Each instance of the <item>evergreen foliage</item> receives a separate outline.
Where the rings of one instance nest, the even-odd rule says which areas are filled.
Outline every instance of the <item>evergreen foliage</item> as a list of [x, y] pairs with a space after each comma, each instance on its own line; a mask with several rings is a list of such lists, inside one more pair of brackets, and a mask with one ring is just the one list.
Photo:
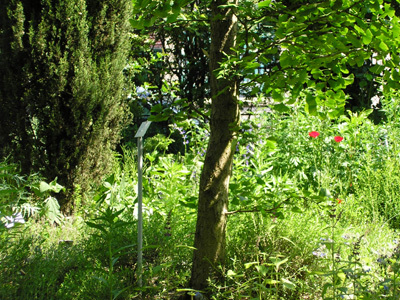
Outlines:
[[[48, 0], [34, 1], [7, 0], [0, 3], [0, 67], [2, 71], [0, 82], [0, 155], [7, 156], [11, 151], [16, 160], [20, 162], [24, 173], [40, 171], [49, 181], [58, 178], [58, 182], [71, 192], [78, 179], [82, 187], [88, 186], [89, 182], [100, 178], [109, 168], [112, 149], [119, 139], [121, 130], [126, 122], [126, 95], [128, 88], [123, 72], [127, 62], [130, 4], [126, 1], [102, 1], [90, 0], [52, 1]], [[60, 203], [63, 210], [68, 207], [70, 199], [64, 196]]]

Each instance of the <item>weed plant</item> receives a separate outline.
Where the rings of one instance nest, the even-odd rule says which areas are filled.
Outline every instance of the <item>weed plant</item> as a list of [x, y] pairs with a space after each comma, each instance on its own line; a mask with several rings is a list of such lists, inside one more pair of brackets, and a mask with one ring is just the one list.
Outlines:
[[[400, 185], [398, 140], [397, 95], [387, 95], [382, 101], [387, 120], [375, 126], [369, 119], [370, 111], [356, 113], [348, 112], [337, 120], [328, 119], [321, 110], [317, 116], [308, 116], [301, 106], [293, 106], [290, 112], [283, 114], [276, 112], [258, 115], [243, 123], [232, 172], [227, 240], [227, 261], [221, 271], [225, 276], [223, 282], [210, 282], [210, 299], [399, 299], [399, 230], [400, 220], [397, 193]], [[136, 209], [137, 195], [136, 150], [125, 146], [121, 154], [115, 155], [114, 171], [90, 194], [82, 195], [77, 185], [75, 215], [69, 218], [60, 218], [58, 226], [45, 214], [26, 218], [26, 225], [0, 230], [0, 299], [177, 299], [185, 290], [190, 275], [199, 180], [208, 131], [196, 123], [184, 122], [174, 125], [174, 137], [180, 134], [186, 153], [168, 154], [169, 137], [157, 136], [147, 142], [144, 171], [144, 209], [143, 288], [138, 286], [136, 268], [137, 248]], [[18, 169], [5, 163], [0, 165], [2, 194], [0, 211], [5, 212], [5, 205], [11, 204], [19, 210], [27, 203], [40, 204], [39, 198], [24, 178], [18, 177]]]

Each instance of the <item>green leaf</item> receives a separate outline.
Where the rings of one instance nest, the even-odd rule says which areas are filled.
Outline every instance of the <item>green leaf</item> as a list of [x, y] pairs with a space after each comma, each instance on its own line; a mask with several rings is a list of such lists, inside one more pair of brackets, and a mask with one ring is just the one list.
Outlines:
[[196, 202], [197, 198], [191, 201], [183, 201], [181, 200], [179, 201], [180, 205], [184, 206], [185, 207], [192, 208], [190, 209], [195, 209], [197, 208], [197, 204]]
[[273, 263], [276, 268], [277, 268], [281, 267], [279, 266], [287, 262], [288, 260], [288, 258], [282, 259], [280, 259], [276, 257], [270, 257], [271, 262]]
[[[136, 244], [132, 244], [125, 246], [121, 247], [116, 250], [113, 251], [113, 255], [118, 253], [125, 249], [131, 248], [136, 246]], [[129, 222], [132, 223], [136, 223], [134, 222]]]
[[259, 263], [257, 262], [252, 262], [248, 263], [245, 263], [244, 267], [245, 265], [245, 269], [247, 269], [254, 265], [257, 265]]
[[176, 248], [186, 248], [190, 250], [198, 250], [196, 248], [191, 246], [185, 245], [177, 245]]
[[289, 51], [283, 51], [279, 59], [279, 62], [282, 68], [285, 68], [291, 66], [292, 62], [292, 58], [290, 56]]
[[131, 27], [132, 25], [132, 28], [140, 30], [144, 28], [144, 25], [142, 20], [137, 20], [131, 19], [129, 20]]
[[354, 25], [354, 27], [358, 34], [363, 35], [365, 34], [364, 30], [360, 27], [358, 25]]
[[118, 261], [119, 257], [115, 257], [115, 259], [114, 257], [111, 263], [112, 266], [114, 266], [117, 261]]
[[352, 74], [347, 77], [343, 77], [344, 81], [346, 86], [352, 84], [353, 84], [354, 80], [354, 74]]
[[152, 268], [152, 273], [155, 274], [159, 273], [162, 269], [164, 267], [161, 265], [159, 265]]
[[289, 289], [294, 290], [296, 287], [296, 285], [290, 281], [285, 278], [282, 278], [281, 280], [284, 287]]
[[258, 7], [260, 8], [269, 7], [272, 1], [270, 0], [265, 0], [267, 1], [263, 1], [259, 3], [258, 2]]
[[39, 188], [41, 194], [42, 193], [43, 193], [47, 191], [52, 189], [50, 185], [43, 181], [42, 182], [41, 180]]
[[106, 229], [105, 229], [103, 225], [101, 225], [91, 222], [87, 221], [85, 222], [89, 227], [97, 229], [107, 234], [108, 233]]
[[60, 224], [61, 222], [62, 216], [60, 212], [60, 207], [56, 198], [52, 197], [48, 197], [45, 201], [45, 212], [46, 216], [52, 224], [54, 221], [55, 223]]
[[246, 63], [244, 66], [244, 69], [256, 69], [261, 66], [260, 65], [260, 64], [256, 62], [248, 62], [250, 63]]
[[283, 101], [284, 99], [282, 95], [282, 93], [278, 88], [277, 90], [273, 90], [272, 95], [271, 95], [274, 101]]
[[265, 276], [268, 272], [269, 271], [267, 267], [263, 265], [257, 265], [256, 268], [259, 273], [263, 276]]
[[169, 114], [158, 114], [156, 115], [151, 115], [148, 119], [149, 121], [156, 122], [160, 122], [168, 120], [170, 116]]
[[281, 283], [280, 281], [272, 279], [265, 279], [264, 282], [264, 284], [268, 285], [272, 285]]
[[219, 5], [218, 8], [224, 9], [229, 8], [227, 9], [232, 8], [236, 9], [238, 6], [237, 4], [230, 3], [232, 4], [223, 5]]
[[273, 104], [273, 109], [281, 113], [285, 113], [290, 111], [289, 107], [288, 107], [282, 103], [274, 105]]
[[298, 213], [302, 213], [303, 212], [300, 208], [296, 207], [294, 207], [290, 210], [293, 212]]
[[113, 300], [117, 299], [120, 294], [129, 288], [131, 288], [131, 286], [128, 286], [124, 288], [119, 290], [114, 290], [112, 291], [113, 299]]
[[391, 74], [394, 81], [400, 81], [400, 75], [398, 70], [393, 69], [392, 72], [392, 74]]
[[388, 51], [389, 49], [389, 48], [386, 43], [385, 44], [382, 40], [379, 44], [379, 48], [384, 51]]
[[379, 74], [384, 71], [384, 66], [380, 65], [375, 65], [371, 67], [370, 70], [371, 72], [375, 74]]
[[153, 106], [152, 105], [151, 112], [158, 113], [162, 112], [163, 108], [164, 107], [160, 104], [157, 104]]
[[306, 104], [305, 109], [308, 114], [312, 115], [316, 115], [317, 111], [317, 105], [316, 98], [311, 94], [307, 94], [306, 99]]
[[373, 35], [370, 29], [369, 28], [365, 31], [365, 35], [362, 36], [362, 40], [365, 45], [366, 45], [370, 44], [373, 38]]
[[397, 39], [398, 38], [400, 37], [400, 26], [397, 24], [393, 26], [392, 31], [393, 37]]

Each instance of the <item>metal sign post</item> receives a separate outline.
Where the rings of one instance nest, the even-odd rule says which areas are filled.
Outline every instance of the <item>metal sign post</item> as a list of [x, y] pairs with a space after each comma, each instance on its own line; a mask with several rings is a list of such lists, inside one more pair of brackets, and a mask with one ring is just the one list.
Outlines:
[[141, 124], [138, 131], [134, 137], [137, 138], [138, 156], [138, 209], [137, 207], [138, 213], [138, 256], [137, 261], [138, 281], [139, 287], [142, 287], [142, 256], [143, 226], [142, 203], [142, 179], [143, 173], [142, 175], [143, 161], [143, 137], [145, 134], [151, 123], [151, 121], [146, 121]]

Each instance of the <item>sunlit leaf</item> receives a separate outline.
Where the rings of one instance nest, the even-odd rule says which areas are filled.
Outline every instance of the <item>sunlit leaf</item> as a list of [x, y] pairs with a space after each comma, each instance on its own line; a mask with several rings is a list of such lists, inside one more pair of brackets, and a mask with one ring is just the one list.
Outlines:
[[259, 8], [269, 7], [271, 3], [271, 0], [267, 0], [265, 1], [259, 2], [258, 5]]

